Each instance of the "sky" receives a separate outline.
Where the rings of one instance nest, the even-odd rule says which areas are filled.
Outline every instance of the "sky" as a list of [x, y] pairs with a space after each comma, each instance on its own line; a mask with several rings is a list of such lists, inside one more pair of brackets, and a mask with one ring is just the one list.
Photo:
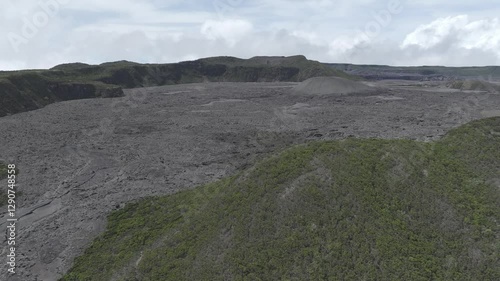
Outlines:
[[496, 0], [289, 0], [82, 0], [3, 0], [2, 5], [0, 23], [0, 70], [49, 68], [62, 63], [77, 62], [96, 64], [112, 61], [126, 60], [144, 63], [170, 63], [214, 56], [234, 56], [239, 57], [304, 55], [309, 59], [333, 63], [375, 64], [406, 66], [423, 65], [468, 66], [500, 65], [500, 6]]

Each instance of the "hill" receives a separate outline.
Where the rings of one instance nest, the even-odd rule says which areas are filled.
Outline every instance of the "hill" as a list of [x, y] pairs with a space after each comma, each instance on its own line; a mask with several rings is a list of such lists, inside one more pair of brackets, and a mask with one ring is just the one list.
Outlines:
[[371, 87], [362, 83], [363, 82], [352, 81], [347, 79], [336, 77], [313, 77], [302, 82], [294, 87], [293, 91], [298, 94], [315, 95], [334, 95], [339, 96], [353, 94], [373, 94], [377, 93], [377, 88]]
[[258, 57], [245, 60], [232, 57], [217, 57], [170, 64], [141, 64], [125, 61], [106, 63], [99, 65], [91, 65], [80, 63], [75, 63], [59, 65], [49, 70], [36, 70], [0, 72], [0, 117], [21, 112], [37, 109], [55, 102], [76, 99], [103, 97], [115, 97], [123, 95], [122, 88], [131, 88], [202, 82], [271, 82], [278, 81], [299, 82], [315, 76], [335, 76], [353, 79], [357, 77], [325, 66], [318, 62], [308, 60], [302, 55], [292, 57]]
[[500, 280], [498, 239], [500, 163], [500, 117], [473, 122], [451, 131], [440, 141], [427, 143], [404, 140], [352, 139], [328, 142], [315, 142], [290, 148], [233, 177], [188, 191], [138, 201], [110, 214], [107, 229], [75, 262], [74, 266], [62, 280]]

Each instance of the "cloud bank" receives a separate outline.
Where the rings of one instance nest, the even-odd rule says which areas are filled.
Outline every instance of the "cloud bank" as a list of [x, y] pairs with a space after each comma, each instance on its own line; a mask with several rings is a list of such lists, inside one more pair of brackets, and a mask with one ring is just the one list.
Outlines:
[[[451, 66], [500, 64], [500, 20], [496, 15], [499, 11], [494, 2], [486, 1], [481, 5], [471, 1], [436, 3], [432, 1], [389, 0], [385, 1], [362, 0], [346, 1], [315, 0], [309, 1], [283, 0], [262, 1], [228, 0], [199, 1], [189, 0], [184, 1], [176, 0], [163, 1], [155, 0], [136, 1], [132, 0], [87, 1], [73, 0], [43, 0], [39, 2], [26, 0], [9, 0], [0, 19], [0, 34], [5, 39], [0, 41], [0, 69], [48, 68], [60, 63], [73, 62], [99, 63], [117, 60], [168, 63], [211, 56], [226, 55], [246, 58], [259, 55], [288, 55], [303, 54], [309, 58], [325, 62], [401, 65], [447, 65]], [[448, 12], [429, 13], [445, 4]]]

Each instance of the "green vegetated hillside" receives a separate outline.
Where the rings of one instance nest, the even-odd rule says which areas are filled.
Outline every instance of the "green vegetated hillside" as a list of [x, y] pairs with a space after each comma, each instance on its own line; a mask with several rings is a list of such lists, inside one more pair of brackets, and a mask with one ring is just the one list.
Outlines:
[[329, 68], [318, 62], [312, 61], [303, 56], [295, 56], [291, 57], [257, 57], [246, 60], [233, 57], [215, 57], [171, 64], [139, 64], [126, 61], [107, 63], [98, 66], [79, 64], [73, 64], [57, 66], [51, 70], [55, 71], [59, 70], [68, 78], [74, 78], [97, 81], [120, 86], [127, 88], [202, 82], [262, 82], [285, 81], [294, 82], [302, 81], [315, 76], [340, 76], [348, 78], [356, 78], [340, 71]]
[[74, 266], [62, 280], [500, 280], [499, 251], [500, 117], [473, 122], [452, 131], [443, 139], [432, 144], [407, 140], [351, 139], [327, 142], [315, 142], [290, 148], [233, 177], [173, 195], [145, 199], [109, 214], [107, 230], [75, 262]]
[[246, 60], [232, 57], [217, 57], [170, 64], [141, 64], [125, 61], [106, 63], [99, 65], [91, 65], [80, 63], [65, 64], [57, 66], [49, 70], [37, 70], [0, 72], [0, 117], [11, 114], [40, 108], [50, 103], [67, 100], [100, 97], [114, 97], [123, 95], [122, 88], [130, 88], [211, 81], [216, 82], [263, 82], [284, 81], [295, 82], [302, 81], [315, 76], [335, 76], [353, 79], [358, 78], [328, 67], [318, 62], [309, 60], [303, 56], [291, 57], [257, 57]]
[[31, 71], [26, 73], [22, 72], [2, 76], [0, 73], [0, 117], [21, 112], [38, 109], [55, 102], [79, 99], [103, 97], [115, 97], [122, 96], [123, 92], [121, 88], [113, 85], [108, 85], [101, 82], [93, 81], [82, 81], [62, 80], [55, 75], [47, 71], [33, 72]]

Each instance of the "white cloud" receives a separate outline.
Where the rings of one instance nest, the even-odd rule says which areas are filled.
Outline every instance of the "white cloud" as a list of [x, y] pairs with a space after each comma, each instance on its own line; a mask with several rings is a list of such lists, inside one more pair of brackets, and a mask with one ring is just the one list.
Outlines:
[[[484, 0], [480, 4], [473, 0], [455, 1], [426, 1], [401, 0], [404, 12], [392, 15], [389, 23], [383, 25], [371, 36], [367, 36], [367, 26], [373, 27], [374, 15], [387, 8], [391, 0], [382, 1], [368, 0], [313, 0], [309, 1], [289, 0], [213, 0], [204, 2], [193, 0], [44, 0], [40, 1], [66, 1], [50, 19], [28, 42], [19, 46], [19, 52], [15, 52], [6, 36], [10, 33], [22, 34], [25, 19], [32, 19], [35, 14], [41, 11], [38, 1], [24, 0], [8, 0], [1, 11], [0, 32], [4, 39], [0, 41], [0, 69], [27, 68], [47, 68], [59, 63], [77, 61], [93, 63], [124, 59], [141, 62], [171, 62], [218, 55], [236, 56], [245, 58], [258, 55], [288, 55], [303, 54], [312, 59], [327, 62], [350, 62], [354, 63], [411, 65], [426, 64], [457, 65], [500, 64], [500, 21], [497, 16], [500, 12], [495, 0]], [[222, 14], [214, 8], [214, 1], [224, 4], [226, 8]]]
[[499, 49], [500, 45], [500, 24], [498, 18], [473, 21], [470, 21], [468, 15], [460, 15], [460, 16], [441, 18], [429, 24], [423, 25], [419, 27], [413, 32], [407, 35], [402, 45], [402, 49], [414, 45], [426, 49], [432, 48], [447, 41], [451, 41], [458, 46], [467, 49], [472, 49], [476, 48], [485, 50], [488, 49]]
[[[471, 21], [467, 15], [460, 15], [460, 16], [441, 18], [434, 21], [429, 24], [422, 25], [413, 32], [408, 34], [401, 45], [401, 49], [411, 49], [414, 51], [427, 51], [431, 54], [435, 54], [442, 57], [441, 59], [437, 58], [434, 60], [438, 61], [451, 55], [456, 54], [467, 57], [472, 54], [476, 55], [479, 62], [485, 58], [491, 59], [492, 54], [494, 59], [488, 63], [498, 63], [500, 60], [500, 22], [498, 18], [486, 19]], [[462, 59], [460, 57], [456, 57], [458, 64]]]
[[249, 22], [244, 20], [238, 19], [229, 19], [225, 20], [209, 20], [202, 24], [200, 32], [207, 38], [211, 40], [224, 39], [230, 46], [234, 46], [237, 42], [250, 33], [253, 29], [253, 25]]

